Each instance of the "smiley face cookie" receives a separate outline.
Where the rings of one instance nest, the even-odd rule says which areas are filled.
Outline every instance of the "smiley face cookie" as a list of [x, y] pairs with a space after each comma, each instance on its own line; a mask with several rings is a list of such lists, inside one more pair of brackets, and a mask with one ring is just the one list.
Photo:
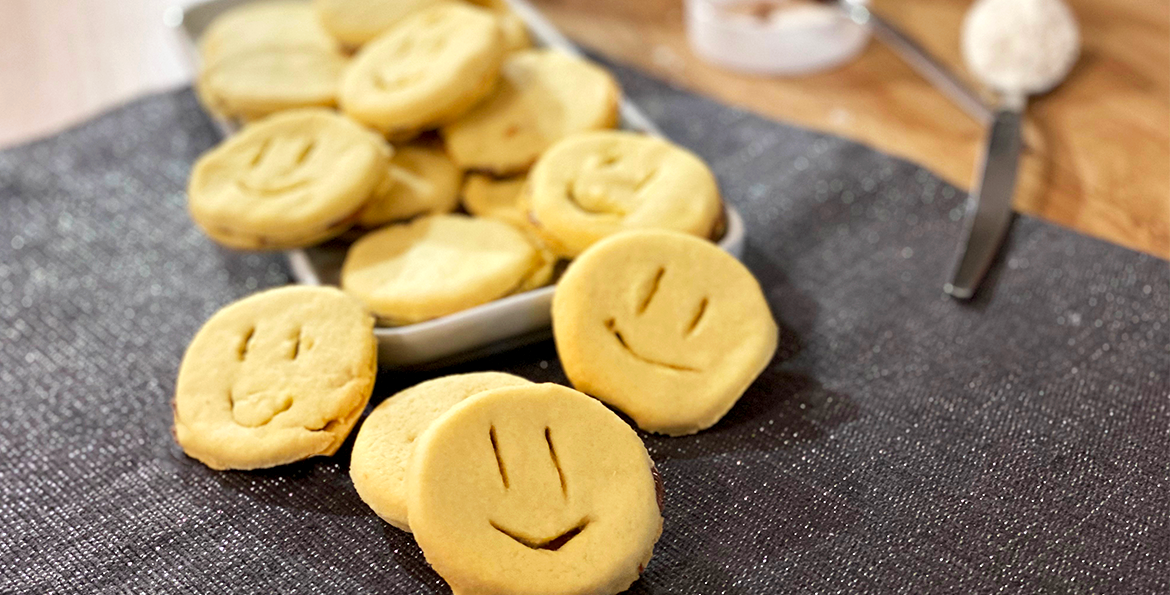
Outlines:
[[357, 301], [334, 288], [291, 286], [260, 292], [224, 307], [207, 321], [188, 346], [179, 371], [174, 400], [174, 435], [183, 450], [213, 469], [252, 469], [272, 467], [315, 456], [333, 454], [345, 439], [365, 407], [373, 388], [377, 362], [377, 345], [372, 331], [374, 320]]
[[280, 113], [250, 125], [197, 160], [189, 182], [189, 210], [193, 220], [214, 240], [230, 247], [246, 249], [282, 249], [312, 245], [341, 233], [355, 222], [359, 212], [385, 174], [390, 159], [390, 147], [376, 135], [336, 113], [321, 109], [303, 109]]
[[409, 523], [428, 562], [458, 595], [485, 593], [614, 594], [630, 586], [648, 562], [662, 527], [651, 460], [636, 433], [606, 406], [574, 390], [551, 383], [489, 390], [458, 403], [428, 428], [416, 442], [407, 480]]
[[389, 225], [362, 237], [349, 248], [341, 272], [341, 287], [357, 297], [381, 319], [391, 324], [410, 324], [443, 316], [491, 301], [515, 291], [540, 264], [538, 251], [522, 232], [503, 222], [457, 215], [439, 215], [418, 218], [408, 223]]
[[529, 175], [525, 197], [528, 202], [530, 216], [546, 241], [563, 256], [573, 258], [599, 239], [623, 230], [649, 228], [676, 230], [701, 237], [709, 237], [722, 212], [721, 200], [714, 175], [702, 160], [688, 151], [660, 138], [620, 131], [601, 131], [578, 134], [561, 141], [544, 154]]
[[336, 103], [342, 74], [348, 63], [348, 59], [335, 51], [311, 45], [285, 46], [274, 45], [270, 46], [255, 46], [228, 53], [204, 65], [197, 82], [197, 88], [200, 99], [209, 110], [222, 116], [252, 121], [280, 111], [309, 107], [333, 107]]
[[342, 80], [340, 102], [344, 112], [356, 120], [393, 138], [404, 138], [453, 119], [485, 96], [492, 88], [505, 54], [504, 41], [496, 17], [489, 11], [472, 6], [453, 3], [440, 5], [411, 15], [360, 50]]
[[441, 130], [452, 158], [463, 168], [484, 171], [500, 176], [526, 171], [549, 146], [564, 137], [577, 132], [613, 127], [617, 122], [620, 91], [612, 76], [603, 69], [587, 61], [552, 50], [526, 50], [511, 54], [504, 62], [499, 82], [487, 99]]
[[499, 372], [482, 372], [447, 376], [427, 381], [397, 393], [379, 404], [363, 423], [355, 441], [351, 458], [350, 474], [359, 496], [382, 518], [395, 527], [409, 532], [406, 496], [406, 473], [416, 440], [432, 422], [457, 403], [471, 396], [491, 389], [531, 384], [527, 379]]
[[394, 221], [406, 220], [420, 215], [449, 213], [457, 207], [462, 173], [441, 148], [420, 144], [396, 146], [387, 174], [361, 212], [359, 224], [364, 227], [372, 228]]
[[441, 3], [444, 0], [314, 0], [313, 5], [321, 24], [336, 38], [348, 47], [357, 48], [372, 40], [380, 34], [403, 20], [411, 14]]
[[199, 42], [200, 57], [205, 64], [213, 62], [229, 54], [262, 47], [294, 47], [309, 46], [334, 53], [338, 52], [337, 43], [321, 25], [311, 5], [307, 2], [295, 0], [272, 0], [266, 1], [245, 3], [224, 12], [211, 23], [200, 37]]
[[625, 412], [644, 430], [671, 435], [691, 434], [715, 424], [730, 409], [770, 361], [777, 347], [778, 329], [759, 284], [746, 267], [708, 241], [676, 232], [648, 230], [622, 233], [600, 241], [572, 262], [556, 286], [552, 310], [555, 344], [566, 374], [575, 387]]

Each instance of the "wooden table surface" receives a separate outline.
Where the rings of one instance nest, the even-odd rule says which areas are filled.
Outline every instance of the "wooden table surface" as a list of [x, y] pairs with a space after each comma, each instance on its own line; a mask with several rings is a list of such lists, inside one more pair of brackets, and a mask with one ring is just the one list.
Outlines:
[[[1170, 3], [1165, 0], [1069, 0], [1082, 28], [1084, 51], [1065, 85], [1031, 102], [1025, 134], [1027, 148], [1015, 205], [1020, 210], [1135, 249], [1170, 258]], [[725, 72], [702, 63], [689, 52], [683, 29], [682, 0], [535, 0], [557, 25], [586, 47], [723, 102], [779, 120], [840, 134], [921, 164], [963, 188], [969, 186], [984, 130], [875, 41], [857, 60], [835, 71], [801, 78], [760, 78]], [[190, 78], [170, 32], [161, 24], [169, 3], [162, 0], [3, 0], [0, 4], [0, 146], [49, 133], [142, 92], [181, 85]], [[896, 22], [960, 74], [964, 73], [958, 46], [959, 25], [970, 0], [873, 0], [875, 9]]]

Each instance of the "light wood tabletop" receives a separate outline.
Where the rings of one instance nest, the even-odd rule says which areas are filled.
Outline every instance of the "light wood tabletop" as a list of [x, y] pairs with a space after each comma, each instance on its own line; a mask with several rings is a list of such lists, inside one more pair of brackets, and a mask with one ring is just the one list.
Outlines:
[[[1134, 249], [1170, 258], [1170, 4], [1164, 0], [1068, 0], [1082, 27], [1084, 53], [1065, 84], [1030, 103], [1025, 134], [1027, 148], [1016, 199], [1016, 209]], [[536, 4], [571, 37], [590, 49], [717, 100], [775, 119], [842, 135], [921, 164], [961, 187], [969, 187], [984, 130], [881, 45], [873, 41], [858, 59], [835, 71], [798, 78], [751, 77], [722, 71], [701, 62], [689, 52], [684, 32], [682, 0], [536, 0]], [[183, 85], [190, 77], [171, 32], [162, 24], [170, 2], [155, 0], [3, 0], [0, 9], [0, 147], [44, 135], [143, 92]], [[964, 77], [958, 42], [961, 19], [971, 0], [872, 0], [876, 9], [917, 38], [921, 43]]]

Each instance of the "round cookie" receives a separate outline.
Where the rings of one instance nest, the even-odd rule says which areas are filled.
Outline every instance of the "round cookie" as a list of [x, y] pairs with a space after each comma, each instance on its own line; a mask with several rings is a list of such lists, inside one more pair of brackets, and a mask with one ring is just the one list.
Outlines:
[[307, 107], [333, 107], [336, 103], [341, 77], [349, 60], [337, 52], [308, 45], [290, 47], [272, 46], [251, 47], [226, 54], [206, 64], [200, 74], [197, 84], [199, 96], [208, 109], [222, 116], [250, 121], [281, 111]]
[[424, 129], [432, 128], [459, 115], [488, 94], [497, 77], [505, 52], [503, 36], [495, 15], [483, 9], [463, 4], [444, 4], [411, 15], [359, 51], [342, 80], [340, 102], [343, 111], [354, 119], [391, 137], [398, 138], [410, 136]]
[[614, 413], [592, 398], [555, 383], [494, 389], [461, 401], [435, 422], [417, 440], [407, 478], [409, 522], [428, 562], [456, 593], [609, 594], [620, 592], [636, 580], [651, 556], [662, 527], [652, 462], [636, 433]]
[[441, 4], [445, 0], [314, 0], [313, 6], [322, 25], [337, 39], [347, 46], [353, 48], [359, 47], [375, 38], [413, 13]]
[[577, 132], [614, 127], [618, 121], [619, 87], [607, 71], [583, 59], [546, 49], [515, 52], [504, 61], [499, 82], [487, 99], [441, 130], [452, 158], [463, 168], [485, 171], [498, 175], [509, 175], [527, 170], [547, 148], [560, 139]]
[[438, 215], [418, 218], [408, 223], [389, 225], [362, 237], [350, 247], [341, 270], [341, 287], [358, 298], [381, 319], [392, 324], [409, 324], [440, 317], [485, 303], [511, 293], [528, 277], [537, 265], [539, 256], [535, 247], [520, 231], [503, 222], [457, 215]]
[[758, 282], [742, 264], [710, 242], [678, 232], [645, 230], [622, 233], [600, 241], [571, 263], [556, 286], [552, 309], [554, 339], [565, 373], [575, 387], [627, 413], [643, 430], [672, 435], [688, 435], [711, 426], [726, 414], [768, 364], [777, 348], [778, 329]]
[[355, 222], [360, 210], [384, 175], [390, 159], [390, 147], [374, 134], [334, 112], [322, 109], [306, 109], [283, 112], [244, 127], [239, 133], [200, 157], [194, 166], [188, 188], [188, 206], [193, 220], [214, 240], [231, 247], [247, 249], [282, 249], [311, 245], [341, 233]]
[[215, 469], [252, 469], [272, 467], [315, 456], [333, 454], [344, 441], [368, 402], [374, 384], [377, 362], [377, 345], [373, 332], [374, 321], [358, 301], [331, 287], [288, 286], [258, 293], [228, 305], [212, 316], [201, 328], [187, 348], [180, 367], [174, 398], [174, 437], [188, 455]]
[[535, 265], [512, 293], [516, 294], [525, 292], [545, 286], [552, 280], [559, 259], [538, 238], [529, 235], [528, 237], [537, 251], [537, 260]]
[[226, 11], [215, 18], [201, 35], [198, 44], [201, 59], [205, 63], [211, 63], [229, 54], [261, 47], [314, 47], [324, 51], [338, 52], [337, 43], [320, 24], [311, 5], [307, 2], [295, 0], [270, 0], [243, 4]]
[[525, 175], [502, 179], [482, 174], [472, 173], [467, 176], [462, 189], [462, 204], [467, 211], [475, 216], [499, 219], [522, 228], [531, 227], [525, 210], [521, 203], [521, 197], [526, 181]]
[[376, 227], [389, 222], [409, 219], [420, 215], [448, 213], [457, 208], [462, 173], [441, 149], [425, 145], [413, 145], [397, 146], [386, 175], [361, 213], [358, 223], [364, 227]]
[[710, 236], [722, 213], [721, 201], [715, 177], [703, 161], [692, 153], [661, 138], [620, 131], [601, 131], [578, 134], [567, 138], [548, 150], [529, 174], [525, 195], [531, 219], [543, 237], [561, 256], [574, 257], [601, 238], [628, 229], [651, 228], [676, 230], [701, 237]]
[[355, 441], [351, 458], [350, 475], [360, 497], [383, 519], [395, 527], [409, 532], [406, 496], [406, 474], [415, 441], [432, 422], [457, 403], [471, 396], [490, 389], [531, 384], [528, 380], [509, 374], [497, 372], [481, 372], [447, 376], [427, 381], [404, 390], [388, 398], [376, 407], [362, 424]]

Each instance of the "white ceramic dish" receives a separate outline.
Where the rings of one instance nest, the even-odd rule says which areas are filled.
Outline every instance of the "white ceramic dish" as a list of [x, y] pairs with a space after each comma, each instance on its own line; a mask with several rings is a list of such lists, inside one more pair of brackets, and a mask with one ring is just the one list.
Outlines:
[[[388, 367], [438, 367], [509, 349], [550, 337], [552, 285], [502, 298], [489, 303], [430, 321], [399, 327], [377, 327], [375, 333], [379, 342], [379, 363]], [[342, 261], [348, 244], [340, 239], [319, 246], [286, 252], [293, 276], [298, 283], [314, 285], [327, 284], [336, 285]], [[206, 0], [167, 13], [166, 23], [176, 29], [193, 66], [198, 64], [197, 40], [214, 18], [228, 9], [254, 0]], [[544, 19], [533, 7], [523, 0], [508, 0], [516, 12], [524, 19], [536, 43], [580, 56], [580, 51]], [[738, 258], [742, 256], [744, 241], [744, 226], [740, 215], [733, 208], [725, 207], [725, 230], [718, 245]], [[631, 102], [623, 97], [621, 106], [622, 128], [659, 135], [657, 127]], [[239, 128], [235, 122], [213, 118], [225, 137]]]
[[[858, 24], [849, 18], [841, 8], [833, 4], [790, 3], [753, 0], [686, 0], [685, 22], [688, 40], [693, 51], [704, 60], [721, 67], [752, 74], [798, 76], [835, 68], [854, 58], [863, 50], [869, 39], [869, 28]], [[857, 4], [865, 5], [869, 0], [854, 0]]]

